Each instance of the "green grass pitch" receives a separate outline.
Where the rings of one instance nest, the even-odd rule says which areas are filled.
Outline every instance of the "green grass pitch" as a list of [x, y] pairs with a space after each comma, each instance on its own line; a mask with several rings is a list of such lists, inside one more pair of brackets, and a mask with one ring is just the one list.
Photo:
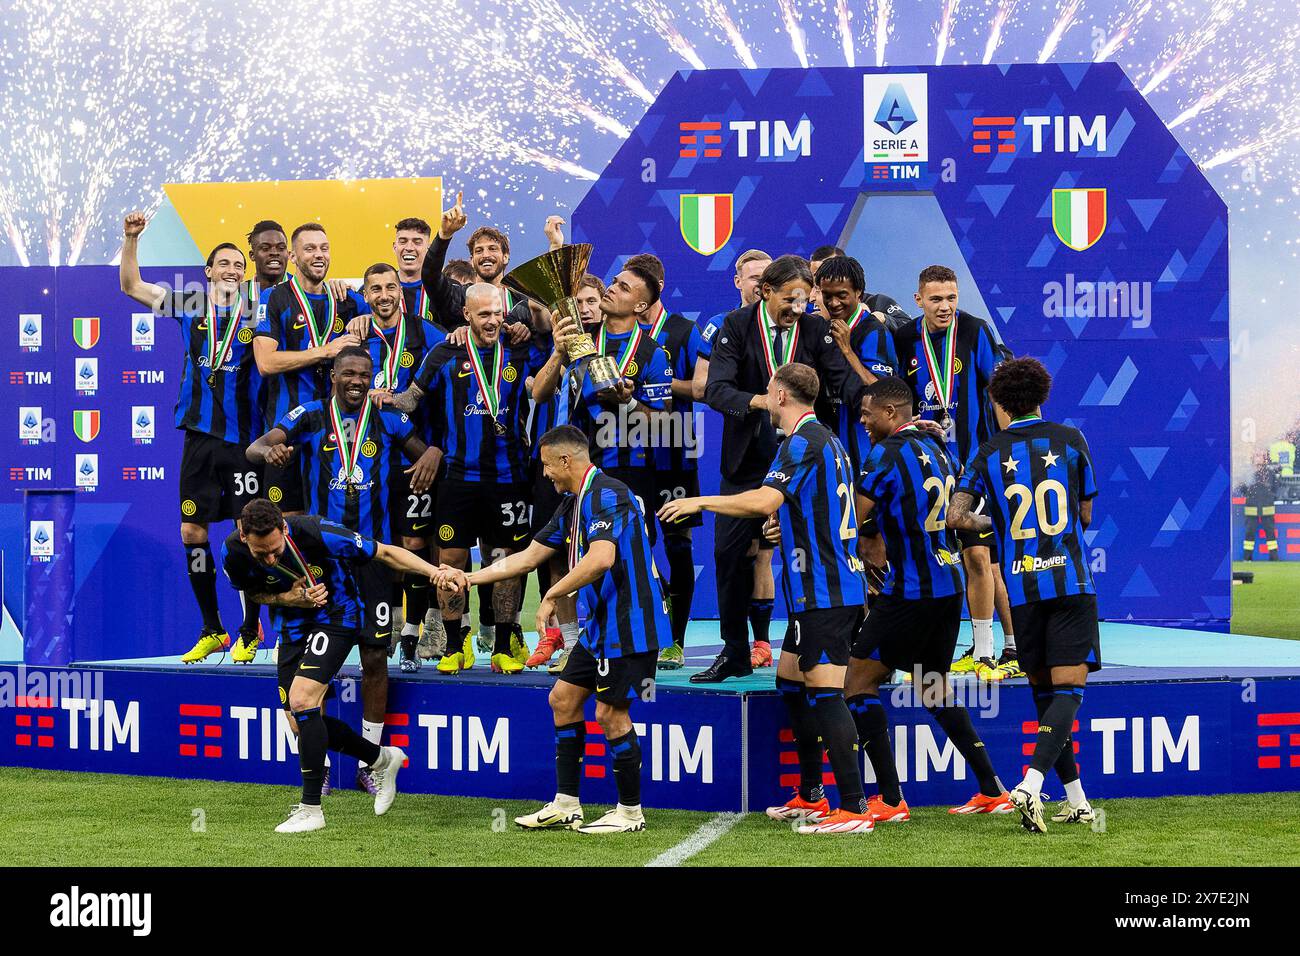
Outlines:
[[[371, 799], [353, 790], [325, 797], [326, 830], [288, 837], [271, 832], [297, 797], [295, 788], [4, 768], [0, 776], [0, 866], [254, 865], [448, 865], [641, 866], [690, 837], [715, 814], [649, 809], [644, 833], [597, 837], [568, 832], [522, 832], [512, 818], [537, 807], [535, 802], [401, 795], [387, 816], [375, 818]], [[721, 866], [821, 865], [1235, 865], [1300, 865], [1300, 844], [1294, 838], [1294, 821], [1300, 818], [1300, 793], [1240, 796], [1107, 800], [1094, 803], [1105, 812], [1104, 828], [1052, 825], [1046, 835], [1027, 835], [1014, 816], [951, 816], [942, 808], [918, 808], [909, 823], [878, 825], [874, 834], [833, 838], [804, 836], [753, 812], [684, 865]], [[606, 808], [587, 806], [589, 818]]]
[[1232, 589], [1232, 612], [1231, 629], [1233, 633], [1300, 640], [1300, 562], [1255, 560], [1251, 562], [1234, 562], [1232, 570], [1254, 572], [1254, 581], [1250, 584], [1234, 585]]

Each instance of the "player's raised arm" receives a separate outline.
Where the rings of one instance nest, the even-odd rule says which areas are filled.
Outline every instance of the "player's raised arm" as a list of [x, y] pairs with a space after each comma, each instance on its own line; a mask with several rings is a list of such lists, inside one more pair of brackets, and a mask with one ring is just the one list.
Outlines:
[[139, 238], [147, 224], [147, 216], [142, 212], [132, 212], [124, 218], [124, 237], [119, 268], [120, 284], [122, 292], [138, 302], [149, 307], [156, 312], [160, 311], [167, 291], [161, 286], [143, 280], [138, 263], [138, 246]]
[[949, 529], [983, 532], [992, 530], [992, 520], [989, 516], [976, 514], [972, 510], [975, 504], [974, 497], [968, 492], [958, 490], [951, 500], [948, 507], [946, 517], [946, 524]]
[[778, 510], [784, 499], [781, 492], [770, 486], [764, 486], [732, 495], [703, 496], [695, 498], [676, 499], [665, 504], [657, 513], [660, 520], [665, 523], [678, 521], [703, 511], [734, 517], [765, 518]]
[[253, 442], [246, 450], [246, 459], [255, 464], [270, 464], [279, 468], [285, 467], [293, 460], [294, 446], [288, 444], [289, 437], [283, 428], [276, 426]]

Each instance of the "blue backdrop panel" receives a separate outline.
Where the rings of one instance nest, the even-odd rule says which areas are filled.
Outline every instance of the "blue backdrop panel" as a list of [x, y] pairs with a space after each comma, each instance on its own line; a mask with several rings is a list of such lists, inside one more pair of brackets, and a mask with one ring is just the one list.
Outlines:
[[[1116, 64], [681, 72], [668, 85], [574, 213], [575, 239], [595, 244], [594, 270], [609, 278], [633, 252], [653, 251], [665, 262], [667, 305], [691, 317], [707, 317], [736, 306], [732, 263], [748, 247], [805, 254], [824, 242], [848, 246], [867, 262], [869, 290], [886, 292], [910, 308], [918, 270], [933, 262], [951, 261], [962, 280], [965, 308], [984, 309], [1012, 350], [1042, 357], [1058, 380], [1047, 414], [1083, 427], [1091, 445], [1102, 489], [1090, 538], [1102, 614], [1111, 619], [1178, 620], [1226, 630], [1229, 608], [1229, 437], [1227, 215], [1223, 202]], [[729, 238], [714, 255], [701, 255], [687, 244], [679, 221], [681, 197], [690, 194], [729, 194], [736, 210]], [[1053, 189], [1105, 189], [1105, 228], [1088, 248], [1074, 249], [1059, 238], [1052, 217]], [[697, 537], [697, 562], [703, 564], [696, 610], [716, 614], [709, 528]], [[716, 488], [719, 419], [708, 415], [703, 482]], [[680, 124], [716, 123], [708, 132]], [[903, 199], [919, 204], [906, 216]]]

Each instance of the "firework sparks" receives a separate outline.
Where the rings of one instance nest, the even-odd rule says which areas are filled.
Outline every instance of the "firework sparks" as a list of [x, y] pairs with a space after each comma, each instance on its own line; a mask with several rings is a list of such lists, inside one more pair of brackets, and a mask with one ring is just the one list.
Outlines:
[[693, 69], [702, 70], [707, 68], [691, 44], [676, 27], [668, 10], [661, 0], [641, 0], [635, 5], [646, 20], [669, 45], [671, 49], [690, 64]]
[[751, 69], [757, 69], [757, 64], [743, 35], [727, 11], [719, 0], [704, 0], [702, 6], [710, 18], [723, 32], [733, 47], [737, 56], [745, 67]]
[[804, 35], [799, 22], [799, 16], [795, 9], [793, 0], [779, 0], [783, 23], [790, 38], [791, 46], [802, 67], [806, 69], [809, 65], [808, 55]]
[[892, 33], [892, 0], [875, 0], [873, 24], [873, 33], [877, 67], [883, 66], [885, 61], [885, 50], [889, 35]]
[[1082, 0], [1068, 0], [1060, 9], [1056, 20], [1046, 39], [1037, 59], [1038, 64], [1045, 63], [1053, 55], [1065, 33], [1077, 22], [1077, 15]]
[[1202, 26], [1190, 31], [1181, 31], [1170, 40], [1166, 48], [1162, 65], [1157, 68], [1141, 90], [1142, 96], [1147, 96], [1162, 84], [1185, 62], [1191, 61], [1213, 40], [1220, 30], [1234, 19], [1241, 8], [1243, 1], [1231, 2], [1225, 1], [1214, 6]]
[[851, 15], [848, 6], [847, 0], [837, 0], [836, 7], [837, 28], [840, 36], [843, 55], [847, 66], [856, 66], [856, 59], [850, 22]]
[[1097, 49], [1094, 56], [1094, 61], [1099, 62], [1107, 59], [1116, 52], [1137, 28], [1150, 10], [1153, 4], [1151, 0], [1143, 0], [1138, 5], [1128, 12], [1107, 38]]
[[990, 63], [1001, 41], [1004, 30], [1008, 21], [1013, 13], [1018, 0], [999, 0], [990, 25], [990, 32], [981, 62], [986, 65]]
[[937, 26], [936, 45], [936, 54], [935, 65], [941, 65], [945, 54], [952, 43], [952, 29], [959, 2], [959, 0], [943, 0], [940, 20]]

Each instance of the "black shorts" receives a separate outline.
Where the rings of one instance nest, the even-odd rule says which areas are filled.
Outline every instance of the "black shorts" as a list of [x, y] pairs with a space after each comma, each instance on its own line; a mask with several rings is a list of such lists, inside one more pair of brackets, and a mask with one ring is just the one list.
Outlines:
[[249, 501], [262, 496], [263, 468], [247, 460], [244, 448], [201, 432], [186, 430], [183, 445], [179, 486], [181, 518], [184, 522], [205, 523], [236, 518]]
[[564, 497], [556, 490], [554, 483], [545, 477], [540, 459], [534, 459], [533, 464], [534, 471], [532, 489], [531, 516], [531, 532], [534, 536], [544, 529], [554, 515]]
[[650, 651], [598, 661], [583, 644], [578, 643], [571, 652], [558, 679], [594, 692], [598, 702], [616, 706], [627, 705], [636, 700], [654, 701], [655, 683], [658, 651]]
[[[672, 500], [700, 496], [700, 489], [698, 472], [694, 470], [656, 470], [652, 471], [654, 490], [653, 503], [648, 506], [655, 511]], [[665, 528], [665, 533], [670, 533], [670, 529], [687, 529], [703, 526], [703, 513], [699, 513]], [[652, 517], [647, 513], [648, 520]]]
[[355, 574], [363, 607], [363, 624], [359, 642], [362, 647], [381, 647], [386, 649], [390, 646], [392, 625], [391, 614], [391, 605], [394, 595], [394, 571], [380, 560], [372, 560], [357, 567]]
[[946, 597], [908, 600], [896, 595], [884, 594], [872, 598], [869, 612], [853, 645], [852, 656], [858, 659], [875, 659], [888, 668], [911, 672], [919, 665], [923, 674], [946, 674], [952, 661], [962, 619], [963, 596], [959, 594]]
[[647, 533], [652, 548], [657, 541], [657, 522], [654, 516], [657, 498], [655, 471], [649, 467], [620, 467], [606, 470], [606, 474], [628, 486], [634, 496], [638, 499], [646, 518]]
[[[985, 547], [989, 549], [991, 563], [999, 561], [996, 532], [992, 530], [981, 532], [970, 530], [957, 530], [957, 536], [962, 550], [973, 547]], [[984, 496], [979, 496], [971, 509], [971, 513], [981, 515], [985, 513], [986, 502]]]
[[806, 672], [821, 664], [848, 666], [853, 637], [857, 634], [864, 612], [860, 605], [821, 608], [791, 613], [782, 648], [782, 654], [789, 652], [797, 653], [800, 670]]
[[487, 552], [501, 549], [516, 551], [527, 547], [531, 537], [528, 507], [531, 490], [526, 482], [499, 483], [443, 478], [439, 484], [435, 504], [437, 534], [435, 542], [439, 547], [468, 550], [479, 542], [484, 552], [483, 559], [486, 564], [492, 560]]
[[357, 629], [323, 625], [312, 628], [305, 638], [291, 642], [281, 640], [277, 654], [277, 674], [281, 706], [289, 711], [289, 690], [295, 677], [300, 676], [328, 685], [338, 673], [359, 637]]
[[410, 476], [405, 474], [394, 476], [392, 494], [390, 500], [390, 512], [394, 532], [401, 538], [418, 538], [436, 541], [436, 527], [437, 481], [423, 493], [417, 494], [410, 489]]
[[1090, 672], [1098, 670], [1102, 667], [1096, 595], [1080, 594], [1035, 601], [1011, 607], [1018, 658], [1022, 670], [1030, 674], [1045, 668], [1087, 665]]
[[265, 468], [264, 482], [266, 489], [266, 497], [278, 506], [282, 512], [301, 512], [305, 510], [305, 498], [299, 462], [296, 456], [286, 467], [280, 468], [267, 464]]

